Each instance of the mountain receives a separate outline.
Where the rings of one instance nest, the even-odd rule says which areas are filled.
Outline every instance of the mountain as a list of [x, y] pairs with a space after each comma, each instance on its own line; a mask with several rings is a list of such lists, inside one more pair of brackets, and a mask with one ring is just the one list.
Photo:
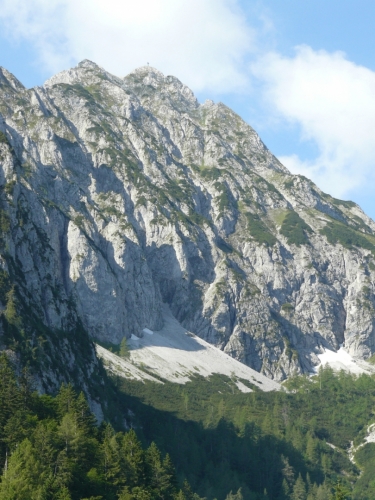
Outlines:
[[141, 336], [144, 328], [157, 331], [163, 328], [162, 304], [167, 304], [175, 319], [187, 330], [253, 369], [279, 382], [294, 373], [312, 372], [325, 348], [336, 352], [342, 344], [353, 358], [368, 359], [375, 353], [374, 312], [375, 224], [355, 203], [333, 199], [303, 176], [293, 175], [271, 154], [254, 130], [224, 104], [207, 101], [200, 105], [192, 92], [175, 77], [165, 75], [147, 65], [120, 79], [87, 59], [74, 68], [55, 75], [41, 87], [27, 89], [5, 69], [0, 70], [0, 122], [1, 256], [0, 260], [1, 344], [39, 368], [41, 388], [55, 388], [73, 374], [81, 385], [101, 387], [98, 362], [92, 340], [119, 345], [123, 337]]

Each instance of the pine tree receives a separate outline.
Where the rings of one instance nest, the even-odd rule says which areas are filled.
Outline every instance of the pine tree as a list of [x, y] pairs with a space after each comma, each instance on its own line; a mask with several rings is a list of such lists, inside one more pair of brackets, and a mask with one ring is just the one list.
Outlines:
[[124, 434], [121, 441], [120, 450], [124, 471], [127, 479], [127, 484], [131, 487], [133, 487], [140, 483], [144, 485], [145, 479], [145, 463], [144, 452], [134, 430], [132, 428], [130, 431]]
[[147, 476], [147, 480], [152, 490], [157, 490], [159, 486], [159, 479], [161, 475], [162, 471], [162, 464], [161, 459], [160, 452], [153, 441], [150, 446], [146, 451], [145, 456], [145, 461], [147, 469], [146, 472]]
[[43, 485], [47, 480], [49, 475], [39, 460], [31, 442], [26, 438], [19, 446], [10, 458], [7, 470], [2, 479], [0, 486], [0, 500], [39, 500], [42, 496]]
[[21, 327], [22, 323], [21, 319], [17, 312], [17, 305], [15, 288], [13, 285], [11, 289], [6, 295], [6, 307], [4, 311], [4, 315], [8, 323], [13, 326], [17, 328]]
[[200, 498], [194, 493], [193, 492], [190, 485], [186, 479], [183, 481], [182, 491], [186, 500], [196, 500]]
[[35, 450], [37, 454], [40, 459], [44, 464], [52, 469], [55, 469], [55, 467], [58, 451], [58, 436], [57, 427], [55, 422], [47, 421], [43, 421], [38, 423], [33, 433], [33, 442]]
[[346, 500], [349, 498], [349, 494], [350, 494], [348, 490], [342, 486], [340, 482], [338, 481], [335, 486], [334, 488], [335, 490], [334, 494], [331, 496], [331, 500]]
[[128, 346], [126, 337], [123, 337], [123, 338], [120, 344], [120, 353], [119, 351], [120, 357], [125, 358], [125, 359], [130, 357], [130, 351], [129, 346]]
[[239, 488], [237, 492], [238, 493], [233, 494], [232, 491], [226, 496], [226, 500], [243, 500], [242, 488]]
[[69, 457], [74, 451], [75, 445], [78, 438], [79, 432], [77, 423], [76, 419], [72, 413], [66, 413], [62, 419], [61, 423], [59, 427], [58, 432], [62, 439], [64, 443], [64, 447], [67, 454]]
[[17, 382], [13, 369], [6, 354], [2, 353], [0, 356], [0, 432], [2, 429], [9, 417], [22, 407], [22, 397]]
[[92, 413], [89, 407], [86, 399], [82, 391], [78, 397], [76, 401], [74, 406], [74, 410], [76, 414], [77, 422], [80, 429], [85, 435], [92, 435], [95, 430], [96, 418]]
[[284, 426], [284, 422], [282, 416], [282, 409], [278, 401], [276, 401], [276, 403], [273, 408], [272, 415], [273, 429], [273, 433], [277, 435], [277, 436], [281, 436], [283, 434]]
[[282, 500], [291, 498], [290, 497], [290, 491], [291, 491], [288, 483], [285, 478], [284, 478], [282, 482], [281, 490], [281, 494], [280, 497]]
[[72, 385], [70, 384], [62, 384], [59, 392], [56, 397], [56, 401], [58, 409], [58, 413], [61, 418], [68, 413], [72, 413], [76, 411], [76, 407], [77, 395]]
[[146, 452], [146, 462], [148, 466], [148, 475], [149, 483], [154, 495], [164, 500], [171, 499], [176, 492], [177, 479], [176, 481], [174, 468], [170, 460], [169, 456], [168, 454], [162, 462], [160, 452], [155, 443], [152, 443]]
[[177, 494], [176, 494], [174, 498], [176, 499], [174, 500], [186, 500], [186, 498], [182, 490], [179, 490]]
[[54, 498], [56, 498], [56, 500], [72, 500], [69, 490], [67, 487], [64, 487], [60, 489], [59, 490]]
[[332, 466], [332, 461], [328, 454], [323, 454], [321, 457], [321, 463], [323, 471], [325, 475], [329, 474], [329, 472]]
[[22, 369], [21, 375], [18, 378], [18, 383], [24, 410], [28, 409], [32, 406], [33, 398], [33, 393], [35, 389], [33, 379], [27, 367]]
[[132, 489], [132, 494], [134, 499], [137, 500], [151, 500], [151, 498], [153, 498], [151, 494], [146, 488], [137, 486]]
[[282, 474], [286, 481], [289, 486], [293, 484], [295, 479], [295, 475], [293, 467], [289, 464], [289, 462], [288, 458], [283, 455], [281, 455], [281, 459], [283, 466], [282, 470]]
[[[13, 446], [22, 436], [23, 428], [17, 429], [16, 419], [19, 421], [19, 412], [22, 408], [22, 398], [13, 369], [5, 353], [1, 353], [0, 356], [0, 448], [2, 461], [5, 460], [6, 454], [9, 454], [9, 446]], [[5, 428], [10, 418], [13, 418], [8, 429]], [[4, 464], [4, 461], [1, 465], [1, 468]], [[9, 435], [5, 434], [9, 431]]]
[[32, 417], [30, 413], [23, 409], [19, 409], [15, 411], [15, 412], [7, 421], [3, 429], [4, 436], [3, 438], [3, 442], [6, 443], [7, 448], [11, 453], [15, 450], [19, 443], [23, 441], [28, 435], [29, 437], [31, 430], [35, 427], [36, 418]]
[[306, 446], [306, 455], [310, 461], [315, 465], [318, 461], [319, 457], [318, 448], [318, 443], [311, 433], [308, 433], [307, 441]]
[[102, 458], [102, 465], [107, 491], [112, 491], [114, 486], [122, 486], [121, 462], [120, 451], [120, 447], [117, 441], [115, 433], [110, 424], [106, 424], [104, 431], [103, 441], [101, 446]]
[[325, 485], [327, 484], [322, 484], [317, 488], [316, 497], [314, 500], [326, 500], [329, 498], [330, 494], [330, 489]]
[[309, 489], [307, 497], [307, 500], [317, 500], [318, 496], [318, 487], [316, 483], [314, 483]]
[[127, 486], [123, 488], [118, 495], [118, 500], [133, 500], [134, 498], [133, 494], [129, 491], [129, 486], [128, 488]]
[[301, 474], [299, 474], [294, 486], [292, 496], [293, 500], [305, 500], [306, 498], [306, 489], [305, 484], [302, 478]]
[[316, 491], [317, 487], [315, 483], [313, 484], [311, 480], [310, 475], [308, 472], [306, 475], [306, 494], [307, 492], [306, 499], [308, 500], [315, 499], [316, 495]]
[[[172, 498], [177, 491], [178, 483], [174, 466], [170, 458], [169, 454], [167, 454], [164, 459], [162, 463], [162, 477], [160, 480], [160, 489], [162, 498]], [[236, 500], [242, 500], [241, 498]]]

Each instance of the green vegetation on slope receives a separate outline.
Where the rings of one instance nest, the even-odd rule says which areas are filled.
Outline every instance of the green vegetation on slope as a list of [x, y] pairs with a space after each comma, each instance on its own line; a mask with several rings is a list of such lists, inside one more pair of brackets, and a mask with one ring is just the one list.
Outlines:
[[261, 220], [259, 216], [250, 212], [245, 213], [247, 221], [250, 234], [258, 243], [263, 244], [267, 246], [273, 246], [277, 241], [274, 235], [272, 234]]
[[225, 214], [226, 211], [233, 208], [237, 208], [237, 203], [232, 196], [228, 187], [225, 183], [215, 182], [214, 186], [220, 193], [215, 199], [218, 206], [219, 212], [218, 216], [221, 217]]
[[167, 382], [163, 385], [117, 379], [117, 385], [124, 394], [126, 406], [135, 413], [143, 441], [149, 443], [154, 440], [163, 451], [170, 453], [179, 477], [186, 477], [194, 490], [202, 496], [224, 500], [230, 491], [234, 492], [240, 489], [245, 499], [273, 499], [330, 500], [334, 487], [352, 490], [352, 500], [375, 498], [375, 483], [370, 475], [372, 460], [365, 458], [358, 463], [365, 472], [359, 478], [359, 470], [349, 460], [347, 451], [352, 440], [358, 445], [373, 416], [375, 400], [375, 379], [364, 375], [357, 378], [344, 373], [336, 375], [327, 367], [314, 379], [299, 377], [289, 380], [289, 393], [265, 393], [257, 390], [247, 394], [240, 393], [231, 379], [223, 376], [214, 376], [208, 380], [199, 376], [183, 386]]
[[117, 432], [108, 424], [102, 424], [100, 428], [95, 427], [95, 419], [90, 412], [83, 394], [77, 395], [70, 385], [62, 386], [56, 398], [31, 392], [26, 375], [17, 381], [7, 357], [3, 354], [0, 358], [0, 458], [3, 472], [0, 485], [0, 500], [101, 500], [173, 500], [199, 500], [186, 482], [180, 490], [174, 468], [168, 455], [162, 456], [154, 442], [144, 451], [133, 429], [125, 433]]
[[339, 243], [346, 248], [351, 249], [355, 247], [360, 247], [369, 250], [375, 255], [375, 245], [369, 241], [366, 237], [357, 231], [343, 224], [336, 221], [328, 222], [324, 228], [320, 230], [320, 233], [325, 236], [330, 244], [335, 244]]
[[312, 230], [309, 225], [305, 223], [303, 219], [294, 211], [288, 212], [283, 221], [281, 226], [280, 233], [286, 237], [288, 244], [294, 244], [300, 246], [308, 243], [308, 238], [307, 233], [312, 233]]
[[364, 500], [371, 499], [375, 497], [375, 479], [374, 475], [375, 467], [375, 443], [369, 443], [359, 449], [355, 457], [358, 464], [363, 470], [363, 472], [361, 476], [358, 480], [354, 488], [355, 496], [353, 497], [357, 499]]
[[221, 176], [223, 172], [219, 169], [216, 167], [210, 167], [203, 165], [199, 166], [194, 164], [189, 165], [191, 166], [192, 170], [200, 175], [205, 179], [207, 180], [214, 181], [218, 180]]
[[330, 202], [334, 205], [338, 206], [342, 206], [348, 209], [354, 208], [357, 206], [356, 203], [353, 202], [349, 200], [343, 200], [337, 199], [331, 196], [326, 194], [325, 197], [328, 198]]
[[5, 134], [1, 131], [0, 132], [0, 143], [10, 144], [9, 143], [9, 142]]
[[316, 378], [296, 377], [288, 382], [289, 393], [264, 393], [253, 387], [254, 392], [245, 394], [238, 392], [235, 379], [217, 375], [208, 379], [198, 376], [185, 385], [145, 383], [115, 378], [119, 391], [116, 412], [127, 415], [136, 431], [117, 432], [107, 423], [97, 428], [82, 394], [77, 395], [71, 386], [62, 386], [56, 397], [40, 396], [32, 392], [25, 372], [17, 381], [6, 355], [0, 355], [0, 459], [3, 470], [0, 486], [0, 500], [62, 499], [117, 500], [199, 500], [192, 490], [208, 499], [229, 500], [330, 500], [335, 492], [351, 490], [351, 496], [345, 495], [338, 498], [360, 500], [375, 498], [375, 483], [373, 479], [375, 444], [368, 444], [359, 448], [355, 458], [363, 472], [349, 461], [347, 451], [352, 440], [357, 447], [374, 417], [375, 391], [375, 378], [364, 375], [356, 378], [344, 373], [335, 376], [331, 369], [322, 369]]

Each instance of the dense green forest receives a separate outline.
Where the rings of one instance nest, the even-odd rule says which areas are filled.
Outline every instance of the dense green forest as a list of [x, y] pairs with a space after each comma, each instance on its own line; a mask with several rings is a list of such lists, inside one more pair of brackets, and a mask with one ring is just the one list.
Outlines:
[[[355, 377], [345, 373], [336, 374], [329, 368], [325, 368], [315, 378], [297, 377], [289, 380], [286, 385], [288, 392], [265, 393], [253, 387], [253, 392], [245, 394], [238, 391], [234, 379], [216, 375], [208, 379], [198, 376], [185, 385], [171, 384], [142, 383], [119, 378], [115, 381], [123, 395], [125, 406], [134, 412], [134, 424], [141, 439], [147, 444], [153, 440], [165, 452], [169, 453], [176, 467], [177, 475], [188, 480], [193, 490], [203, 497], [225, 499], [229, 492], [240, 492], [245, 499], [303, 500], [340, 498], [375, 499], [375, 482], [373, 472], [375, 464], [375, 444], [367, 444], [358, 450], [355, 463], [350, 461], [348, 453], [352, 440], [354, 448], [363, 441], [369, 424], [375, 420], [375, 378], [365, 375]], [[335, 488], [348, 494], [332, 496]]]
[[115, 432], [110, 424], [95, 425], [96, 421], [90, 411], [86, 400], [81, 392], [78, 396], [71, 385], [63, 385], [56, 397], [44, 395], [40, 396], [31, 390], [29, 379], [25, 374], [17, 379], [6, 356], [2, 354], [0, 358], [0, 447], [3, 472], [0, 485], [0, 500], [98, 500], [102, 499], [115, 500], [199, 500], [198, 496], [193, 494], [186, 481], [179, 487], [173, 465], [168, 454], [162, 455], [154, 442], [144, 450], [133, 429], [126, 432]]
[[[344, 373], [335, 374], [329, 369], [321, 370], [316, 378], [298, 377], [288, 380], [287, 391], [267, 393], [257, 390], [245, 394], [238, 391], [235, 379], [216, 375], [208, 379], [198, 376], [186, 384], [139, 382], [118, 378], [112, 380], [117, 409], [112, 422], [115, 428], [104, 422], [98, 427], [82, 393], [78, 394], [71, 385], [63, 385], [56, 396], [39, 395], [33, 390], [26, 372], [16, 378], [11, 364], [4, 353], [0, 358], [0, 446], [2, 474], [0, 486], [0, 500], [101, 500], [197, 500], [201, 497], [220, 500], [328, 500], [335, 499], [369, 500], [375, 498], [375, 443], [357, 447], [362, 443], [369, 425], [375, 421], [375, 378], [364, 375], [357, 378]], [[349, 460], [348, 452], [352, 441], [357, 450], [354, 463]]]

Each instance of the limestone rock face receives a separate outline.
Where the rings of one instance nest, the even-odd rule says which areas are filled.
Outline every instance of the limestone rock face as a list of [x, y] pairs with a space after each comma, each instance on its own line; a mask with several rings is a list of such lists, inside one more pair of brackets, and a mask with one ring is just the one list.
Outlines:
[[[76, 68], [57, 74], [40, 87], [26, 89], [5, 69], [0, 70], [0, 115], [1, 271], [16, 283], [20, 302], [31, 309], [41, 322], [59, 337], [79, 323], [94, 339], [115, 343], [146, 328], [162, 329], [161, 303], [167, 303], [175, 317], [187, 328], [249, 366], [276, 380], [313, 369], [323, 348], [337, 350], [342, 343], [353, 357], [368, 358], [375, 352], [374, 282], [375, 276], [375, 224], [356, 204], [331, 198], [305, 177], [291, 174], [267, 149], [254, 130], [224, 104], [207, 101], [200, 105], [191, 91], [174, 76], [166, 76], [150, 66], [139, 68], [121, 80], [89, 61], [82, 61]], [[10, 294], [0, 296], [5, 309]]]

